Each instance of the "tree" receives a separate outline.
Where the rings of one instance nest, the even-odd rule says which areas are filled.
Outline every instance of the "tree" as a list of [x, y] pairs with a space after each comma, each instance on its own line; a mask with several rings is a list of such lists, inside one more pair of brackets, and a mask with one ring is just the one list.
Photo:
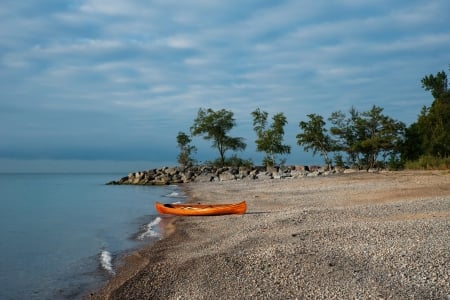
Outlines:
[[422, 78], [421, 82], [424, 89], [428, 91], [431, 91], [433, 97], [436, 99], [440, 98], [442, 95], [448, 91], [448, 81], [446, 73], [443, 71], [436, 73], [436, 76], [435, 76], [431, 74]]
[[356, 165], [358, 162], [358, 154], [355, 148], [355, 144], [357, 139], [357, 134], [356, 130], [355, 125], [359, 116], [358, 111], [353, 107], [352, 106], [349, 112], [351, 117], [346, 118], [346, 114], [341, 111], [337, 111], [332, 113], [328, 119], [332, 125], [330, 129], [330, 133], [337, 138], [334, 142], [334, 151], [342, 152], [346, 152], [348, 156], [348, 160], [352, 165]]
[[403, 140], [405, 126], [404, 123], [397, 121], [387, 116], [382, 114], [383, 108], [374, 105], [371, 110], [362, 113], [360, 118], [357, 123], [357, 129], [359, 133], [358, 140], [356, 144], [357, 148], [363, 155], [363, 164], [369, 168], [375, 167], [379, 155], [381, 154], [385, 160], [388, 155], [398, 153], [400, 150], [400, 145]]
[[226, 134], [235, 126], [235, 121], [233, 117], [233, 112], [222, 109], [218, 111], [215, 111], [210, 108], [206, 109], [200, 108], [192, 126], [190, 129], [193, 136], [203, 135], [204, 140], [212, 140], [212, 147], [218, 149], [222, 166], [225, 164], [225, 152], [229, 150], [237, 151], [238, 150], [245, 150], [246, 146], [242, 137], [231, 137]]
[[383, 108], [374, 105], [370, 111], [359, 113], [353, 106], [350, 110], [350, 117], [346, 118], [345, 114], [339, 111], [333, 113], [329, 119], [333, 125], [330, 129], [331, 133], [338, 137], [336, 150], [345, 151], [349, 155], [349, 159], [352, 163], [369, 168], [375, 167], [379, 155], [382, 155], [385, 160], [388, 155], [399, 153], [401, 144], [403, 141], [405, 125], [402, 123], [382, 114]]
[[194, 161], [195, 160], [190, 157], [192, 153], [197, 151], [196, 147], [191, 145], [190, 144], [192, 140], [191, 139], [186, 133], [180, 131], [177, 136], [177, 142], [178, 146], [180, 149], [180, 153], [178, 156], [178, 161], [181, 165], [185, 167], [189, 167], [193, 165]]
[[309, 118], [309, 122], [301, 121], [299, 124], [300, 129], [304, 131], [296, 136], [298, 145], [303, 146], [304, 150], [307, 151], [312, 150], [314, 156], [318, 151], [329, 168], [332, 163], [327, 154], [335, 149], [335, 143], [327, 133], [327, 129], [325, 127], [325, 123], [322, 116], [314, 114], [310, 114], [306, 116]]
[[417, 160], [424, 153], [422, 148], [423, 142], [418, 123], [412, 123], [409, 127], [405, 129], [405, 140], [401, 147], [401, 157], [402, 161], [408, 161], [406, 160], [412, 161]]
[[255, 142], [257, 146], [257, 151], [266, 153], [262, 164], [266, 166], [274, 166], [276, 163], [276, 154], [289, 154], [291, 149], [289, 145], [283, 145], [284, 127], [287, 123], [287, 120], [283, 113], [277, 113], [272, 117], [273, 122], [268, 129], [267, 126], [268, 112], [262, 111], [259, 108], [251, 113], [253, 117], [253, 125], [257, 138]]
[[[429, 155], [441, 158], [447, 158], [450, 154], [450, 94], [446, 72], [442, 71], [436, 74], [436, 76], [432, 75], [425, 76], [421, 81], [424, 89], [431, 92], [434, 99], [430, 107], [424, 106], [418, 118], [417, 122], [411, 125], [408, 131], [417, 133], [409, 138], [404, 143], [409, 144], [413, 143], [412, 138], [420, 141], [420, 155]], [[407, 158], [411, 158], [411, 155], [406, 152], [406, 147], [402, 154]]]

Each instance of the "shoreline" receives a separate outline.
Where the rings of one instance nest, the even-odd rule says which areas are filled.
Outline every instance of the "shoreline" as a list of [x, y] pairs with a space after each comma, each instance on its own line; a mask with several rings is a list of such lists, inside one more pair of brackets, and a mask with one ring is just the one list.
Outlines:
[[415, 297], [442, 298], [450, 296], [450, 272], [444, 265], [450, 261], [450, 250], [446, 245], [450, 244], [450, 174], [439, 171], [404, 171], [373, 174], [363, 173], [312, 178], [273, 180], [255, 182], [241, 181], [206, 183], [191, 183], [183, 187], [188, 202], [229, 202], [246, 198], [249, 208], [244, 216], [193, 217], [170, 217], [168, 236], [159, 241], [136, 251], [124, 259], [116, 275], [101, 289], [87, 296], [86, 299], [138, 299], [217, 298], [254, 298], [355, 297], [402, 298]]
[[[178, 217], [169, 215], [160, 215], [161, 221], [159, 225], [162, 233], [162, 236], [160, 240], [148, 244], [133, 250], [121, 257], [115, 271], [115, 275], [97, 288], [84, 293], [83, 299], [108, 299], [111, 293], [124, 285], [124, 283], [133, 278], [138, 273], [144, 269], [148, 264], [151, 261], [141, 253], [153, 250], [151, 249], [158, 243], [170, 237], [176, 230], [176, 226], [175, 224]], [[180, 189], [186, 197], [187, 203], [189, 200], [189, 187], [185, 184], [183, 185], [178, 185]]]
[[142, 253], [153, 250], [151, 250], [155, 245], [161, 241], [169, 238], [176, 230], [175, 222], [177, 217], [173, 216], [161, 216], [162, 238], [159, 240], [140, 247], [127, 253], [122, 257], [120, 258], [115, 270], [115, 275], [97, 288], [84, 293], [83, 299], [107, 299], [112, 292], [124, 285], [124, 283], [131, 279], [146, 267], [151, 260]]

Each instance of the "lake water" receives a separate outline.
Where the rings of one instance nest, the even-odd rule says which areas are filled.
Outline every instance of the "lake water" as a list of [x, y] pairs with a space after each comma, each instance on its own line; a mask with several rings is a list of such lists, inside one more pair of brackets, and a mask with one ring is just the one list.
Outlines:
[[[124, 174], [0, 174], [0, 299], [79, 299], [88, 291], [93, 289], [115, 274], [115, 264], [127, 251], [160, 239], [159, 218], [154, 209], [154, 201], [170, 202], [182, 199], [178, 186], [109, 186], [104, 183], [120, 178]], [[167, 197], [180, 197], [175, 200]]]

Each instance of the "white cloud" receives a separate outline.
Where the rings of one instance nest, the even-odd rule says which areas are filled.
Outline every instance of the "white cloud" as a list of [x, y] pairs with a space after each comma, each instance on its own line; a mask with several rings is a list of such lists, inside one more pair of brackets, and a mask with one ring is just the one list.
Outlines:
[[391, 19], [392, 23], [403, 26], [411, 30], [411, 27], [419, 27], [430, 23], [431, 22], [435, 22], [434, 18], [442, 18], [446, 19], [448, 13], [447, 9], [450, 9], [450, 4], [444, 0], [445, 1], [433, 1], [425, 2], [419, 1], [414, 5], [406, 5], [401, 7], [386, 17]]
[[[0, 9], [0, 71], [1, 105], [8, 101], [19, 111], [37, 109], [60, 113], [64, 117], [74, 111], [104, 113], [112, 116], [109, 122], [115, 125], [120, 118], [122, 125], [118, 132], [140, 129], [147, 119], [152, 130], [163, 123], [168, 132], [176, 131], [193, 120], [199, 107], [226, 108], [235, 112], [240, 124], [250, 126], [249, 113], [258, 106], [272, 113], [286, 112], [290, 123], [290, 132], [295, 131], [297, 122], [313, 112], [325, 115], [336, 109], [346, 110], [352, 105], [365, 107], [376, 103], [395, 113], [394, 118], [412, 120], [429, 95], [420, 88], [420, 77], [447, 67], [450, 32], [446, 15], [450, 8], [447, 1], [364, 1], [345, 0], [330, 2], [308, 0], [268, 2], [250, 1], [246, 2], [197, 0], [179, 1], [128, 1], [82, 0], [69, 5], [43, 1], [38, 4], [11, 2]], [[73, 127], [89, 135], [89, 129], [82, 124], [96, 124], [90, 115]], [[99, 122], [97, 134], [108, 133], [111, 129]], [[22, 128], [17, 120], [16, 136], [20, 136]], [[0, 127], [7, 127], [5, 119], [0, 118]], [[129, 143], [140, 143], [129, 136]], [[150, 116], [162, 116], [153, 122]]]
[[210, 60], [204, 57], [189, 57], [184, 60], [184, 62], [185, 64], [193, 66], [199, 66], [206, 65], [210, 63]]
[[80, 6], [80, 11], [82, 12], [95, 14], [114, 15], [112, 16], [125, 15], [131, 15], [134, 13], [138, 12], [137, 8], [131, 0], [127, 1], [121, 0], [85, 0]]
[[170, 47], [179, 49], [183, 49], [194, 48], [194, 47], [196, 43], [191, 39], [185, 36], [173, 36], [168, 38], [167, 39], [167, 45]]
[[60, 43], [56, 43], [48, 45], [42, 45], [38, 44], [33, 47], [33, 52], [38, 53], [42, 53], [46, 55], [91, 55], [99, 52], [104, 53], [104, 52], [118, 49], [124, 47], [124, 45], [121, 41], [115, 40], [88, 39], [82, 39], [80, 40], [73, 41], [64, 44]]
[[158, 94], [171, 92], [175, 90], [176, 89], [172, 86], [168, 85], [156, 85], [151, 88], [151, 93], [155, 93]]
[[388, 43], [380, 44], [382, 43], [373, 44], [371, 48], [373, 51], [388, 52], [404, 52], [406, 51], [429, 50], [447, 46], [450, 45], [450, 33], [439, 33], [437, 34], [420, 34], [416, 36], [412, 37], [402, 38], [398, 40]]

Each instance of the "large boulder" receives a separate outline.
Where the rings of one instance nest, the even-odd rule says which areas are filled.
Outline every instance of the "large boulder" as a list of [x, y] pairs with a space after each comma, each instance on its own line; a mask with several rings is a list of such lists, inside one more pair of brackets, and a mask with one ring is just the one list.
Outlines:
[[219, 179], [220, 181], [224, 181], [235, 180], [236, 178], [236, 176], [229, 171], [225, 171], [227, 172], [224, 172], [220, 174], [219, 175]]

